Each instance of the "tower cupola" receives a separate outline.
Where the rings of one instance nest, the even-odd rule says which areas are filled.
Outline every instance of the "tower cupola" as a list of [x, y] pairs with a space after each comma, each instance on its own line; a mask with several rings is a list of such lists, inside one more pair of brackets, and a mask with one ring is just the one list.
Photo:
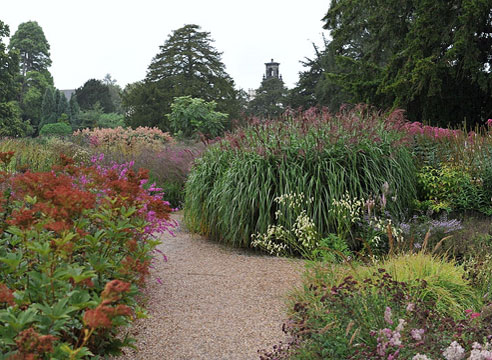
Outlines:
[[273, 59], [271, 59], [271, 62], [265, 63], [266, 69], [266, 70], [265, 74], [263, 78], [265, 79], [276, 78], [280, 78], [281, 80], [281, 76], [279, 73], [279, 67], [280, 63], [276, 62], [275, 63]]

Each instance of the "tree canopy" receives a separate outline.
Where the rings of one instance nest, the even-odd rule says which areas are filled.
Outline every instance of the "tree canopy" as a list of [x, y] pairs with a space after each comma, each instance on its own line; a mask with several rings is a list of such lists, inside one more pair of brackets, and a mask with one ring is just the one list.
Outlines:
[[5, 102], [15, 100], [19, 91], [19, 87], [15, 80], [19, 69], [19, 59], [18, 52], [8, 50], [2, 38], [9, 37], [10, 33], [8, 25], [0, 21], [0, 102]]
[[109, 86], [105, 84], [100, 80], [92, 79], [86, 81], [82, 87], [76, 89], [75, 94], [80, 109], [85, 111], [92, 110], [98, 102], [105, 113], [110, 113], [115, 111], [115, 106], [112, 100], [110, 91]]
[[465, 120], [470, 124], [483, 122], [492, 111], [492, 78], [490, 73], [492, 61], [492, 10], [489, 0], [433, 0], [369, 1], [333, 0], [324, 20], [326, 29], [331, 31], [332, 41], [329, 47], [336, 60], [336, 66], [323, 77], [321, 87], [339, 86], [348, 94], [352, 102], [366, 102], [383, 108], [402, 107], [406, 109], [410, 119], [429, 122], [440, 125], [459, 124]]
[[169, 124], [165, 115], [171, 113], [171, 104], [176, 97], [189, 96], [207, 101], [216, 101], [218, 110], [236, 116], [239, 111], [239, 104], [233, 80], [227, 73], [221, 59], [221, 54], [212, 45], [213, 40], [208, 32], [200, 31], [200, 26], [191, 24], [174, 31], [160, 48], [159, 52], [153, 59], [149, 66], [147, 75], [144, 81], [134, 84], [125, 91], [123, 97], [123, 104], [129, 115], [127, 121], [131, 126], [145, 125], [152, 126], [158, 126], [165, 130], [169, 130]]
[[48, 69], [51, 64], [50, 54], [49, 50], [50, 46], [46, 38], [42, 29], [36, 21], [30, 21], [25, 23], [20, 24], [17, 30], [10, 40], [9, 48], [20, 52], [19, 69], [19, 73], [16, 80], [20, 83], [20, 91], [17, 96], [23, 120], [28, 122], [36, 129], [38, 129], [41, 118], [42, 101], [47, 88], [53, 85], [53, 79]]
[[175, 99], [171, 106], [171, 113], [167, 115], [170, 122], [170, 127], [175, 135], [187, 138], [195, 137], [199, 132], [209, 138], [215, 138], [222, 135], [225, 127], [224, 125], [229, 115], [215, 111], [216, 103], [213, 101], [207, 102], [202, 99], [193, 98], [190, 96], [184, 96]]
[[50, 51], [50, 46], [46, 38], [42, 29], [36, 21], [31, 21], [20, 24], [17, 30], [10, 40], [9, 48], [18, 50], [20, 55], [20, 63], [21, 73], [24, 77], [30, 71], [37, 71], [42, 72], [51, 66]]
[[9, 37], [10, 33], [8, 25], [0, 21], [0, 136], [23, 136], [30, 133], [32, 130], [28, 124], [23, 121], [20, 116], [20, 111], [17, 99], [20, 88], [16, 79], [19, 69], [19, 57], [18, 52], [14, 50], [8, 51], [2, 38]]
[[339, 74], [340, 70], [336, 62], [335, 54], [328, 40], [323, 37], [323, 48], [313, 43], [315, 55], [312, 59], [307, 57], [301, 62], [306, 70], [299, 73], [299, 79], [294, 88], [289, 91], [288, 100], [288, 106], [294, 109], [303, 108], [304, 109], [315, 106], [322, 106], [326, 107], [332, 112], [337, 112], [342, 104], [347, 102], [351, 99], [342, 89], [342, 87], [333, 82], [329, 77], [332, 73]]
[[287, 100], [287, 90], [282, 79], [275, 77], [271, 77], [263, 80], [260, 86], [256, 91], [256, 95], [250, 102], [248, 108], [249, 113], [256, 116], [267, 117], [275, 117], [280, 115], [285, 111], [285, 107]]

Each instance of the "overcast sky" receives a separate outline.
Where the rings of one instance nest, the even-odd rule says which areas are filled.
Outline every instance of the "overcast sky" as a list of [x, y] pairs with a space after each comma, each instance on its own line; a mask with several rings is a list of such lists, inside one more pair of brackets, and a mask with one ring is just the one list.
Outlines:
[[330, 0], [250, 0], [246, 1], [222, 0], [184, 0], [180, 1], [154, 0], [86, 0], [82, 1], [52, 0], [2, 0], [0, 19], [9, 25], [12, 36], [21, 22], [37, 21], [42, 28], [51, 47], [52, 64], [50, 71], [54, 78], [55, 86], [60, 89], [71, 89], [79, 87], [90, 78], [102, 79], [108, 72], [121, 86], [144, 79], [149, 64], [171, 32], [187, 24], [197, 24], [205, 31], [210, 32], [216, 49], [223, 53], [222, 60], [237, 86], [246, 90], [259, 87], [265, 68], [264, 63], [273, 59], [280, 63], [280, 71], [287, 86], [291, 89], [298, 78], [298, 72], [303, 69], [299, 61], [314, 54], [312, 43], [322, 44], [322, 34], [328, 35], [321, 20], [328, 9]]

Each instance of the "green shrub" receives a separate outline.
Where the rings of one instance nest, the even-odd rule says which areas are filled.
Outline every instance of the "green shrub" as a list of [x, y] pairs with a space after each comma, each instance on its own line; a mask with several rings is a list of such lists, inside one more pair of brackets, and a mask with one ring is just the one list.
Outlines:
[[[141, 185], [147, 180], [145, 172], [135, 173], [125, 165], [111, 168], [74, 166], [70, 158], [60, 157], [65, 166], [58, 166], [47, 172], [29, 172], [4, 175], [0, 182], [3, 191], [0, 195], [4, 207], [0, 224], [0, 359], [81, 359], [120, 354], [120, 347], [132, 345], [131, 339], [116, 339], [118, 327], [128, 325], [135, 316], [144, 315], [137, 302], [138, 287], [142, 286], [153, 256], [152, 251], [159, 242], [152, 234], [166, 231], [172, 224], [168, 221], [171, 210], [154, 190], [145, 190]], [[4, 163], [13, 154], [1, 152], [0, 157]]]
[[269, 225], [275, 224], [275, 212], [279, 209], [273, 199], [287, 193], [302, 193], [312, 200], [305, 212], [316, 224], [318, 233], [324, 238], [335, 230], [334, 218], [330, 211], [330, 204], [348, 193], [353, 198], [377, 198], [386, 182], [389, 189], [387, 196], [393, 199], [386, 209], [397, 218], [406, 211], [415, 198], [415, 170], [410, 151], [402, 144], [403, 136], [399, 131], [403, 119], [396, 113], [384, 116], [366, 107], [359, 106], [352, 110], [345, 110], [333, 117], [327, 114], [310, 111], [295, 116], [287, 115], [278, 121], [258, 123], [229, 135], [222, 141], [210, 147], [196, 163], [186, 184], [185, 221], [191, 230], [207, 235], [212, 239], [223, 241], [236, 246], [249, 246], [252, 233], [266, 233]]
[[487, 193], [482, 185], [482, 181], [476, 181], [471, 174], [464, 169], [463, 166], [457, 167], [444, 163], [438, 168], [427, 166], [423, 166], [418, 173], [418, 198], [421, 202], [421, 206], [422, 210], [427, 210], [427, 208], [435, 212], [439, 212], [442, 210], [453, 211], [463, 211], [470, 210], [479, 211], [487, 213], [492, 211], [490, 204], [490, 198], [487, 198]]
[[492, 144], [491, 128], [478, 127], [473, 131], [468, 132], [466, 128], [458, 130], [453, 130], [427, 126], [417, 123], [411, 123], [406, 126], [407, 131], [412, 137], [411, 143], [415, 160], [418, 167], [418, 196], [417, 207], [424, 211], [430, 210], [434, 212], [447, 211], [477, 211], [487, 215], [492, 214], [492, 168], [491, 164]]
[[40, 136], [67, 136], [72, 134], [72, 130], [71, 126], [63, 122], [60, 122], [56, 123], [52, 123], [44, 125], [39, 132]]

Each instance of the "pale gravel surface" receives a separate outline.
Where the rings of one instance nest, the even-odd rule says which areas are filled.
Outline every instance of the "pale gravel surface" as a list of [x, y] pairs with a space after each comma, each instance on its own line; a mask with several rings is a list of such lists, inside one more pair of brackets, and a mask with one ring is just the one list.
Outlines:
[[[285, 317], [285, 299], [287, 293], [300, 284], [300, 278], [303, 268], [303, 261], [255, 255], [241, 250], [230, 249], [178, 228], [175, 237], [165, 235], [159, 249], [166, 254], [168, 262], [158, 261], [151, 273], [145, 293], [150, 318], [137, 321], [129, 331], [131, 336], [137, 338], [138, 351], [125, 349], [125, 355], [116, 358], [120, 360], [126, 359], [193, 360], [197, 359], [218, 360], [243, 360], [259, 359], [258, 349], [269, 349], [280, 341], [287, 340], [281, 330]], [[180, 222], [180, 215], [173, 215]], [[158, 277], [162, 280], [162, 285], [157, 282]]]

